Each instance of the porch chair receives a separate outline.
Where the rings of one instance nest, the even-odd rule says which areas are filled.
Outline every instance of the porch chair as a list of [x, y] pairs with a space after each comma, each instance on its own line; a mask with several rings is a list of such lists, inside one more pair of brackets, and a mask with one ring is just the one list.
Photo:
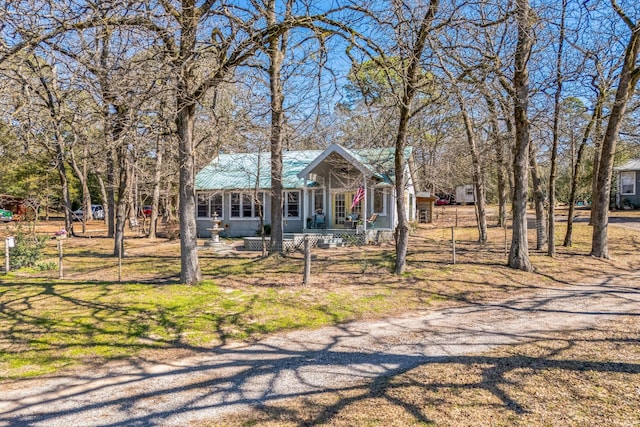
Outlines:
[[373, 228], [375, 227], [375, 223], [378, 217], [378, 213], [374, 213], [366, 220], [367, 224], [368, 229], [369, 228]]
[[325, 229], [326, 227], [326, 218], [324, 213], [320, 212], [316, 212], [313, 217], [313, 222], [312, 227], [316, 229]]

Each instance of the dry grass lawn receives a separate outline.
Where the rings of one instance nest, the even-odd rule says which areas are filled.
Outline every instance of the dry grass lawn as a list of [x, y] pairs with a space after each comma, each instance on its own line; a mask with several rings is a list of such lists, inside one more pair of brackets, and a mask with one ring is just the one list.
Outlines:
[[403, 373], [335, 393], [325, 393], [263, 406], [252, 413], [203, 424], [209, 426], [293, 426], [318, 424], [336, 426], [417, 426], [422, 425], [469, 426], [640, 426], [640, 322], [638, 318], [629, 316], [590, 330], [570, 331], [540, 340], [489, 353], [440, 359]]
[[[411, 238], [407, 272], [400, 277], [392, 275], [394, 247], [389, 245], [314, 251], [311, 286], [301, 287], [303, 260], [301, 253], [264, 260], [249, 252], [217, 253], [205, 247], [199, 253], [206, 282], [215, 287], [215, 296], [205, 295], [210, 304], [201, 308], [204, 313], [186, 313], [203, 321], [184, 325], [174, 335], [159, 327], [170, 321], [179, 324], [180, 317], [164, 317], [144, 330], [135, 331], [134, 338], [146, 345], [128, 345], [126, 352], [114, 356], [143, 355], [162, 358], [210, 348], [235, 339], [253, 339], [280, 330], [320, 326], [352, 320], [383, 317], [453, 305], [493, 300], [547, 286], [617, 279], [640, 268], [640, 230], [609, 226], [611, 261], [589, 257], [591, 231], [585, 222], [576, 223], [572, 248], [557, 247], [556, 258], [531, 248], [531, 260], [537, 271], [528, 273], [507, 269], [505, 248], [511, 237], [509, 230], [490, 228], [488, 245], [477, 244], [472, 211], [467, 208], [438, 208], [436, 225], [418, 225]], [[640, 426], [640, 318], [627, 316], [589, 330], [574, 330], [493, 352], [438, 360], [396, 375], [334, 393], [318, 394], [259, 408], [253, 413], [206, 425], [250, 425], [283, 426], [324, 424], [333, 426], [480, 425], [527, 425], [544, 426], [573, 425]], [[58, 280], [58, 270], [22, 271], [0, 278], [0, 337], [0, 355], [7, 359], [28, 351], [17, 333], [22, 318], [34, 318], [58, 304], [69, 304], [73, 297], [74, 310], [89, 306], [91, 313], [75, 312], [79, 323], [116, 315], [129, 324], [127, 334], [111, 338], [114, 342], [130, 338], [132, 326], [159, 316], [161, 303], [145, 301], [133, 317], [125, 295], [132, 289], [177, 298], [187, 298], [179, 291], [179, 242], [162, 239], [152, 242], [132, 234], [127, 240], [121, 273], [124, 289], [118, 281], [118, 262], [110, 256], [112, 242], [104, 237], [99, 223], [90, 224], [84, 237], [65, 240], [64, 280]], [[33, 322], [39, 327], [46, 321], [47, 330], [57, 332], [59, 325], [45, 316]], [[20, 370], [0, 359], [0, 374], [11, 376]], [[54, 240], [48, 244], [46, 263], [58, 261]], [[72, 368], [96, 354], [73, 354]], [[451, 229], [455, 224], [456, 264], [452, 264]], [[177, 306], [162, 305], [162, 316], [176, 315]], [[558, 223], [556, 241], [561, 244], [565, 229], [563, 221]], [[214, 332], [195, 342], [190, 339], [201, 331], [197, 328]], [[216, 319], [216, 331], [207, 321], [222, 312], [225, 319]], [[638, 211], [618, 213], [639, 221]], [[99, 286], [101, 294], [82, 294]], [[157, 346], [163, 347], [162, 356], [153, 356]], [[205, 288], [192, 288], [189, 293], [205, 292]], [[530, 245], [535, 245], [535, 234], [531, 230]], [[20, 293], [35, 290], [33, 298]]]

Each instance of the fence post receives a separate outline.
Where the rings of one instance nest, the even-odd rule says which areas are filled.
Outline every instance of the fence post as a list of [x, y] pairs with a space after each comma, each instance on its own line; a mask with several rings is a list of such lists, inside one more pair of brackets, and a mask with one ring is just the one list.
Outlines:
[[119, 251], [118, 252], [118, 282], [121, 283], [122, 279], [121, 281], [122, 275], [121, 277], [122, 271], [122, 256], [124, 249], [124, 240]]
[[458, 209], [456, 205], [455, 214], [455, 227], [458, 227]]
[[507, 219], [505, 219], [504, 227], [504, 245], [505, 257], [508, 253], [508, 249], [507, 230]]
[[9, 238], [6, 238], [5, 241], [5, 274], [9, 273], [10, 269], [10, 262], [9, 253], [10, 243]]
[[311, 256], [310, 243], [309, 236], [304, 236], [304, 270], [303, 285], [308, 285], [310, 281], [311, 260]]
[[455, 228], [453, 227], [451, 227], [451, 231], [452, 247], [452, 251], [453, 263], [455, 266], [456, 262], [456, 254], [455, 235]]
[[62, 239], [59, 239], [57, 243], [58, 248], [59, 262], [59, 279], [63, 279], [63, 248]]

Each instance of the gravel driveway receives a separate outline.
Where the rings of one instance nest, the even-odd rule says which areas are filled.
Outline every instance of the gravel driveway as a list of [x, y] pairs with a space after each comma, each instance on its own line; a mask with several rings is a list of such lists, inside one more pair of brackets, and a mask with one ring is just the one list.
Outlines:
[[302, 397], [309, 394], [349, 387], [382, 376], [391, 376], [440, 358], [481, 352], [499, 347], [541, 338], [560, 330], [582, 328], [623, 315], [640, 315], [640, 274], [636, 273], [590, 285], [555, 285], [551, 287], [532, 287], [527, 293], [491, 303], [471, 304], [412, 314], [404, 317], [372, 322], [359, 322], [312, 331], [300, 331], [267, 338], [253, 345], [228, 347], [169, 362], [120, 362], [101, 366], [93, 371], [5, 383], [0, 396], [0, 426], [184, 426], [198, 421], [209, 420], [276, 399]]

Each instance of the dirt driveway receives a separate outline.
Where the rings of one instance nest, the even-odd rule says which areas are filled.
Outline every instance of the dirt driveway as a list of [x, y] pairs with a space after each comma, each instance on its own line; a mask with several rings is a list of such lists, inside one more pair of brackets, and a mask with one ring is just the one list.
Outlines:
[[622, 316], [640, 316], [640, 274], [636, 273], [587, 285], [564, 285], [534, 286], [507, 299], [480, 304], [466, 304], [374, 322], [360, 322], [311, 331], [302, 331], [275, 336], [251, 345], [223, 348], [170, 361], [154, 360], [135, 360], [94, 367], [90, 370], [4, 384], [0, 400], [0, 426], [183, 426], [218, 418], [283, 398], [299, 398], [327, 391], [338, 391], [382, 377], [400, 374], [420, 365], [482, 352], [546, 337], [559, 331], [581, 329]]
[[609, 224], [619, 227], [640, 231], [640, 217], [619, 216], [612, 213], [609, 218]]

